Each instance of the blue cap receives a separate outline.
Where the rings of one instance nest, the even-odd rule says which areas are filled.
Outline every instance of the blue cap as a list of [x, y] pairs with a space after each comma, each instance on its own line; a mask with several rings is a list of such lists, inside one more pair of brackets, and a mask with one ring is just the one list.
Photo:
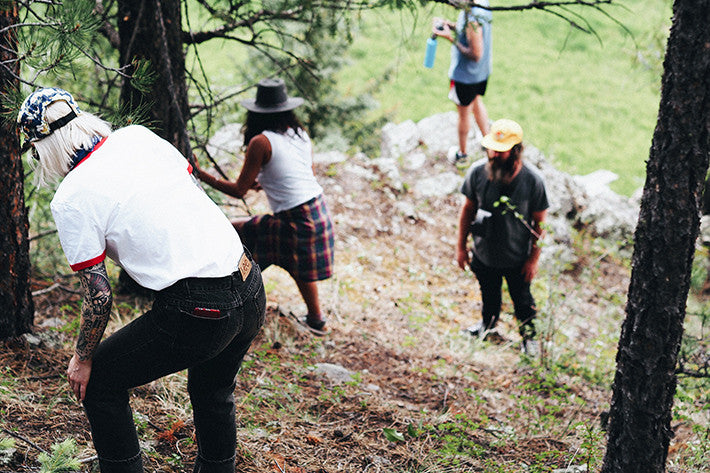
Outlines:
[[[82, 113], [70, 93], [60, 88], [42, 88], [34, 92], [27, 97], [23, 103], [18, 114], [17, 122], [21, 131], [30, 142], [38, 141], [52, 134], [56, 129], [60, 128]], [[51, 104], [58, 101], [63, 101], [67, 103], [72, 110], [70, 113], [51, 123], [47, 123], [46, 113], [47, 107]]]

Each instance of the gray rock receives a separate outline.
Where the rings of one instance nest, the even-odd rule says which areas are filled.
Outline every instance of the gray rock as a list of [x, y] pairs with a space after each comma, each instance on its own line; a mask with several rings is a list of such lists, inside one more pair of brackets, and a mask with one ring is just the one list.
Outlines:
[[355, 379], [352, 372], [339, 365], [328, 363], [315, 363], [314, 373], [325, 377], [334, 384], [340, 384], [354, 381]]
[[27, 342], [30, 347], [35, 348], [40, 347], [42, 344], [42, 339], [38, 336], [35, 334], [30, 333], [26, 333], [22, 335], [22, 337]]
[[314, 163], [319, 164], [323, 164], [328, 165], [347, 161], [348, 157], [345, 153], [338, 151], [330, 151], [328, 152], [315, 153], [313, 159]]
[[586, 473], [587, 471], [587, 466], [585, 465], [573, 465], [566, 468], [553, 470], [552, 473]]
[[[458, 147], [458, 115], [456, 111], [451, 111], [422, 119], [417, 124], [419, 139], [426, 148], [427, 152], [430, 156], [445, 156], [450, 147]], [[475, 150], [480, 149], [480, 144], [482, 135], [474, 120], [467, 138], [467, 151], [470, 156]]]
[[377, 175], [371, 170], [363, 167], [357, 164], [347, 162], [342, 170], [346, 173], [352, 174], [354, 177], [358, 177], [366, 179], [372, 181], [377, 179]]
[[418, 221], [419, 217], [414, 205], [411, 202], [398, 200], [394, 205], [396, 210], [403, 216], [410, 219]]
[[415, 151], [407, 155], [402, 158], [403, 166], [404, 169], [410, 171], [415, 171], [421, 169], [426, 163], [427, 158], [425, 153], [421, 151]]
[[576, 183], [580, 184], [590, 196], [594, 196], [606, 193], [609, 189], [609, 184], [618, 179], [618, 175], [608, 170], [600, 169], [584, 176], [577, 175], [573, 177]]
[[418, 132], [422, 142], [426, 149], [427, 154], [431, 156], [444, 155], [450, 147], [458, 145], [457, 124], [457, 113], [452, 111], [447, 113], [438, 114], [421, 120], [417, 123]]
[[706, 246], [710, 246], [710, 216], [705, 215], [701, 217], [700, 224], [700, 233], [699, 242]]
[[424, 197], [443, 197], [453, 193], [458, 192], [463, 181], [463, 177], [453, 172], [445, 172], [440, 174], [424, 178], [415, 183], [413, 190], [415, 194]]
[[386, 185], [398, 192], [404, 191], [404, 187], [396, 160], [392, 158], [378, 158], [370, 161], [370, 165], [377, 175], [379, 175]]
[[381, 129], [381, 153], [384, 158], [397, 158], [413, 151], [419, 145], [419, 132], [415, 123], [411, 119], [399, 124], [388, 123]]

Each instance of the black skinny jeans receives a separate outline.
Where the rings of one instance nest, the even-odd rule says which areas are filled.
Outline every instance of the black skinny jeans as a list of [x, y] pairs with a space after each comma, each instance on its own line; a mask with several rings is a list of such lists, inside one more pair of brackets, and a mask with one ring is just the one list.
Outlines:
[[[92, 359], [92, 369], [84, 403], [102, 473], [143, 473], [140, 449], [129, 403], [129, 389], [188, 368], [188, 390], [192, 405], [198, 449], [194, 472], [207, 473], [233, 473], [236, 453], [236, 428], [234, 398], [235, 379], [245, 355], [264, 321], [266, 300], [259, 267], [253, 262], [253, 269], [243, 282], [239, 271], [224, 278], [186, 278], [157, 293], [152, 309], [100, 343]], [[213, 311], [201, 311], [194, 308], [207, 308]], [[194, 312], [211, 316], [196, 316]]]
[[508, 290], [514, 307], [514, 314], [519, 323], [519, 332], [523, 338], [532, 338], [535, 334], [534, 320], [536, 313], [535, 302], [530, 290], [530, 283], [525, 281], [522, 272], [522, 265], [510, 268], [495, 268], [487, 266], [477, 258], [474, 253], [471, 264], [471, 268], [479, 282], [482, 299], [482, 319], [485, 329], [492, 329], [496, 324], [500, 314], [502, 302], [502, 279], [505, 278], [508, 286]]

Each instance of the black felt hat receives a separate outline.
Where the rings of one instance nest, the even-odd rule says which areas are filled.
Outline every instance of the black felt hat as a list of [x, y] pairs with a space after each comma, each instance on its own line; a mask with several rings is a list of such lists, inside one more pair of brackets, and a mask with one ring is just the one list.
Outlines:
[[271, 79], [267, 78], [260, 81], [257, 86], [256, 98], [243, 100], [241, 103], [247, 110], [260, 113], [272, 113], [292, 110], [304, 103], [304, 99], [299, 97], [288, 97], [285, 84], [282, 79]]

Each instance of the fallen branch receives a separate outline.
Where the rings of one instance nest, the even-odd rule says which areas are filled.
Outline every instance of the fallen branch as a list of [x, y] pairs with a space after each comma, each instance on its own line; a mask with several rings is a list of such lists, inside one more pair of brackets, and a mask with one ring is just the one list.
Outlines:
[[48, 452], [30, 440], [26, 438], [21, 435], [11, 431], [3, 427], [2, 430], [5, 433], [11, 436], [28, 444], [32, 447], [44, 453], [48, 453]]
[[45, 294], [51, 292], [56, 289], [61, 289], [67, 292], [75, 294], [81, 294], [81, 292], [68, 288], [58, 283], [54, 283], [54, 284], [44, 289], [32, 292], [32, 296], [34, 297]]
[[52, 379], [60, 378], [63, 376], [60, 374], [53, 374], [51, 375], [37, 376], [33, 376], [21, 378], [17, 378], [17, 381], [38, 381]]

